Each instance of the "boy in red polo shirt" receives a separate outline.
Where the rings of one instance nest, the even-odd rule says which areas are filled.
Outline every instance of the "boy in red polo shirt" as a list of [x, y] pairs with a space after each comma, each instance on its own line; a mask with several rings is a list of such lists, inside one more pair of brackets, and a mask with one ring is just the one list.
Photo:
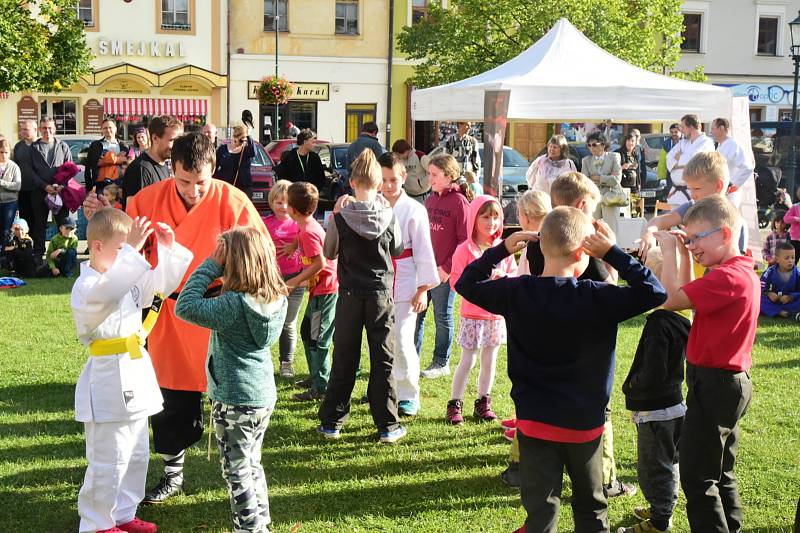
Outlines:
[[[684, 215], [685, 234], [680, 236], [664, 231], [655, 233], [664, 257], [662, 280], [669, 295], [663, 308], [671, 310], [694, 309], [695, 315], [687, 346], [687, 408], [680, 444], [680, 474], [682, 487], [687, 499], [687, 513], [692, 531], [727, 533], [741, 531], [743, 515], [735, 477], [733, 472], [739, 437], [739, 420], [745, 413], [751, 400], [752, 388], [749, 371], [759, 312], [760, 286], [752, 258], [740, 255], [737, 240], [741, 220], [735, 207], [723, 197], [714, 195], [698, 202]], [[690, 252], [699, 264], [712, 270], [702, 278], [691, 281]], [[678, 268], [676, 258], [678, 253], [685, 257]]]

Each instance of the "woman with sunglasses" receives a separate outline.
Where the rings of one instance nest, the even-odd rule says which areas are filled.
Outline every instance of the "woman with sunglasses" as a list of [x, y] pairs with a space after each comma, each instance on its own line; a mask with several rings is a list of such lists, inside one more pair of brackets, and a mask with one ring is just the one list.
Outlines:
[[223, 144], [217, 149], [216, 156], [217, 164], [214, 174], [214, 178], [220, 179], [233, 185], [247, 194], [250, 199], [252, 195], [251, 161], [255, 156], [254, 140], [248, 135], [246, 126], [238, 124], [233, 127], [233, 135], [229, 144]]
[[587, 146], [590, 150], [591, 154], [582, 158], [581, 172], [594, 181], [599, 187], [602, 199], [595, 213], [595, 218], [602, 219], [610, 226], [613, 232], [617, 234], [617, 221], [620, 215], [621, 205], [615, 205], [612, 197], [615, 192], [620, 190], [621, 186], [622, 171], [620, 154], [616, 152], [607, 152], [608, 143], [604, 135], [599, 130], [587, 135]]

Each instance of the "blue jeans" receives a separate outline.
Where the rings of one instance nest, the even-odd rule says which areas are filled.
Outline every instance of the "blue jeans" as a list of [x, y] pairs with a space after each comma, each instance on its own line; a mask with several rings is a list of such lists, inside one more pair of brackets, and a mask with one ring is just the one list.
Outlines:
[[57, 257], [55, 261], [56, 267], [61, 271], [61, 276], [70, 277], [77, 264], [77, 249], [68, 249]]
[[[444, 366], [448, 364], [451, 356], [451, 349], [454, 337], [454, 321], [453, 312], [455, 293], [451, 288], [448, 280], [428, 292], [429, 303], [433, 305], [436, 330], [433, 358], [433, 363]], [[415, 335], [415, 344], [417, 352], [421, 355], [424, 336], [424, 322], [427, 309], [418, 314]]]
[[5, 246], [11, 242], [12, 234], [11, 228], [17, 211], [18, 201], [10, 201], [12, 202], [0, 203], [0, 244], [3, 248], [0, 248], [0, 254], [1, 256]]

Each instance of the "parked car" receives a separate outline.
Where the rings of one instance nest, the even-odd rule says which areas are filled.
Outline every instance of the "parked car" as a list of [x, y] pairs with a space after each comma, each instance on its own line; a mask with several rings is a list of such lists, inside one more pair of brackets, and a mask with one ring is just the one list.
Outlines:
[[660, 157], [661, 151], [666, 140], [670, 138], [669, 133], [651, 133], [642, 135], [641, 144], [645, 151], [645, 160], [648, 165], [653, 164], [657, 165]]
[[315, 150], [319, 156], [325, 169], [327, 181], [326, 185], [320, 193], [319, 210], [323, 211], [331, 211], [335, 202], [339, 195], [349, 190], [349, 169], [347, 166], [347, 153], [350, 143], [319, 143], [315, 146]]
[[[517, 199], [529, 189], [526, 177], [526, 172], [530, 164], [528, 160], [520, 153], [511, 147], [503, 146], [503, 155], [502, 188], [500, 202], [503, 210], [504, 226], [519, 226], [517, 211]], [[481, 161], [486, 161], [483, 143], [478, 143], [478, 148], [480, 152]], [[481, 173], [478, 180], [483, 184], [483, 174]]]
[[[296, 147], [296, 139], [292, 138], [282, 139], [268, 143], [265, 148], [271, 159], [276, 162], [280, 162], [281, 155], [286, 151]], [[317, 144], [331, 144], [331, 142], [326, 140], [317, 139]]]

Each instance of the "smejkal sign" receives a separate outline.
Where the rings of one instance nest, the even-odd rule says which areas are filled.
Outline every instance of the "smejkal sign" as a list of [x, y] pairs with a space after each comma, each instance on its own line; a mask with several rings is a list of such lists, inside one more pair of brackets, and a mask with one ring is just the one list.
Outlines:
[[114, 56], [137, 56], [166, 57], [186, 57], [186, 48], [185, 43], [160, 42], [154, 40], [150, 41], [116, 40], [99, 40], [97, 43], [97, 54], [103, 56], [109, 55]]
[[[293, 100], [317, 101], [329, 101], [329, 83], [324, 83], [293, 82], [295, 89]], [[260, 85], [260, 81], [248, 81], [248, 99], [258, 100], [258, 89]]]

